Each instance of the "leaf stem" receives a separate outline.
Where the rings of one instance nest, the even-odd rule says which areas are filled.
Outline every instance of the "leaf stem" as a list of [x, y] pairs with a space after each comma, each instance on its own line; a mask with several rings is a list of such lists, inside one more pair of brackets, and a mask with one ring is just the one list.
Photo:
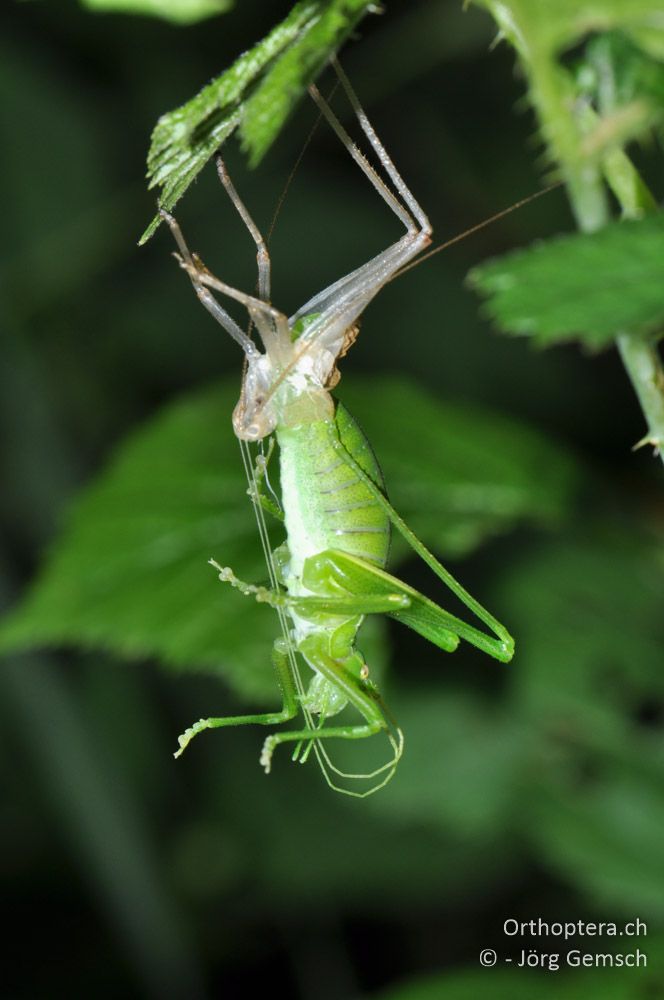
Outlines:
[[[603, 171], [626, 217], [637, 217], [654, 205], [654, 200], [624, 151], [612, 150], [599, 162], [588, 159], [583, 152], [584, 129], [581, 121], [590, 114], [595, 117], [588, 105], [579, 102], [568, 74], [549, 53], [532, 54], [526, 65], [531, 84], [531, 99], [536, 110], [552, 157], [559, 163], [568, 191], [571, 206], [579, 227], [583, 232], [592, 232], [610, 222], [610, 212], [602, 177]], [[656, 346], [624, 330], [616, 335], [616, 346], [636, 394], [649, 430], [637, 446], [651, 443], [664, 462], [664, 368]]]
[[647, 343], [641, 338], [623, 332], [616, 339], [616, 345], [635, 392], [648, 425], [648, 433], [633, 447], [635, 449], [644, 445], [651, 445], [664, 462], [664, 370], [656, 346]]

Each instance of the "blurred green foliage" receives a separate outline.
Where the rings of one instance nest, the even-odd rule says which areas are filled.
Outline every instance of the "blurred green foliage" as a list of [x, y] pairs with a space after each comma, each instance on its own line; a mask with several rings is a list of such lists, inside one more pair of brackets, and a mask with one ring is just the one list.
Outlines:
[[507, 39], [527, 59], [538, 59], [573, 46], [590, 34], [619, 29], [640, 43], [647, 39], [647, 49], [660, 57], [664, 54], [664, 28], [661, 21], [661, 9], [657, 0], [560, 0], [554, 5], [545, 0], [473, 0], [490, 11]]
[[[12, 997], [59, 996], [205, 998], [254, 990], [322, 1000], [366, 996], [405, 1000], [440, 997], [656, 997], [664, 988], [656, 931], [663, 919], [662, 499], [655, 462], [628, 449], [642, 435], [642, 417], [612, 353], [588, 361], [567, 345], [540, 354], [520, 341], [491, 335], [462, 279], [477, 262], [572, 227], [561, 192], [540, 199], [385, 289], [367, 313], [361, 336], [343, 365], [339, 393], [375, 444], [394, 504], [517, 637], [518, 657], [505, 669], [465, 647], [449, 658], [394, 624], [369, 639], [385, 666], [385, 698], [408, 734], [402, 767], [389, 788], [365, 804], [330, 795], [314, 769], [281, 759], [268, 779], [257, 766], [262, 734], [250, 729], [210, 735], [174, 764], [174, 735], [201, 713], [239, 711], [248, 700], [273, 698], [268, 659], [274, 616], [219, 585], [205, 561], [212, 554], [250, 579], [261, 573], [229, 421], [240, 380], [238, 352], [198, 306], [163, 237], [138, 253], [134, 236], [151, 207], [141, 182], [147, 134], [162, 109], [179, 105], [271, 30], [290, 9], [246, 0], [222, 19], [179, 30], [153, 19], [90, 15], [72, 3], [19, 5], [6, 12], [0, 48], [5, 203], [1, 294], [3, 470], [2, 593], [12, 608], [3, 627], [6, 644], [37, 638], [65, 649], [5, 658], [2, 669], [3, 794], [0, 863], [9, 922], [4, 990]], [[380, 135], [444, 239], [540, 186], [531, 155], [532, 118], [513, 109], [522, 93], [507, 46], [488, 52], [495, 25], [477, 8], [463, 14], [456, 0], [392, 2], [383, 16], [363, 19], [361, 42], [346, 46], [342, 60]], [[319, 128], [290, 189], [273, 237], [275, 303], [290, 312], [321, 286], [357, 266], [393, 238], [395, 228], [332, 135]], [[504, 937], [503, 920], [647, 919], [649, 935], [628, 941], [649, 955], [648, 970], [477, 970], [479, 950], [492, 946], [504, 957], [552, 940]], [[201, 173], [177, 212], [186, 234], [215, 273], [248, 290], [255, 282], [254, 250], [210, 169]], [[586, 31], [617, 27], [656, 58], [662, 35], [646, 3], [550, 4], [519, 4], [546, 46], [578, 45]], [[264, 230], [315, 117], [303, 106], [253, 174], [225, 147], [233, 180]], [[658, 200], [662, 197], [660, 150], [646, 145], [630, 151]], [[399, 571], [436, 597], [436, 583], [413, 561]], [[616, 942], [596, 937], [567, 944], [609, 952]]]
[[177, 24], [190, 24], [225, 12], [233, 6], [233, 0], [80, 0], [84, 5], [94, 12], [101, 13], [119, 13], [156, 16]]

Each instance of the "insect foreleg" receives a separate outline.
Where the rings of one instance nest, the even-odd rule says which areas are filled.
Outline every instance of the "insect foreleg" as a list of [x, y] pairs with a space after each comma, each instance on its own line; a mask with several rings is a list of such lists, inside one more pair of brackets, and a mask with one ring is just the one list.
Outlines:
[[294, 717], [299, 709], [294, 678], [285, 640], [278, 638], [273, 645], [272, 658], [283, 700], [282, 711], [250, 715], [200, 719], [178, 737], [179, 749], [173, 756], [179, 757], [193, 738], [199, 733], [207, 729], [248, 724], [277, 725]]
[[[268, 475], [268, 465], [275, 446], [275, 439], [271, 436], [266, 456], [260, 452], [256, 457], [250, 478], [250, 484], [247, 492], [254, 504], [258, 504], [268, 513], [283, 522], [284, 515], [277, 496], [272, 487]], [[271, 496], [266, 495], [261, 489], [264, 482]]]

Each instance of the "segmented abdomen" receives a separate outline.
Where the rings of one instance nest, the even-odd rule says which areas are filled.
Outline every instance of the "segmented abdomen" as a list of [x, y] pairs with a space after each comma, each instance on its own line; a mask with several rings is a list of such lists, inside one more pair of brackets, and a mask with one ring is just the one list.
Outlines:
[[357, 556], [383, 567], [386, 562], [389, 544], [389, 520], [369, 489], [334, 446], [333, 440], [341, 440], [355, 460], [377, 484], [381, 482], [380, 473], [364, 436], [345, 410], [333, 421], [322, 421], [293, 428], [278, 428], [277, 435], [281, 458], [281, 488], [291, 561], [288, 590], [296, 594], [303, 563], [306, 558], [327, 549], [337, 549]]

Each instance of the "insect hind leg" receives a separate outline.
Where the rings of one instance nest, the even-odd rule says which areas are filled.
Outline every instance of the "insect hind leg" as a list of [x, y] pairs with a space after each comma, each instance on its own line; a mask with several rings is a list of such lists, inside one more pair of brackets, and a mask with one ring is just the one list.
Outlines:
[[427, 216], [409, 189], [371, 124], [348, 78], [335, 56], [331, 61], [336, 73], [357, 118], [361, 128], [379, 159], [383, 168], [397, 191], [417, 222], [421, 231], [431, 233], [432, 228]]

